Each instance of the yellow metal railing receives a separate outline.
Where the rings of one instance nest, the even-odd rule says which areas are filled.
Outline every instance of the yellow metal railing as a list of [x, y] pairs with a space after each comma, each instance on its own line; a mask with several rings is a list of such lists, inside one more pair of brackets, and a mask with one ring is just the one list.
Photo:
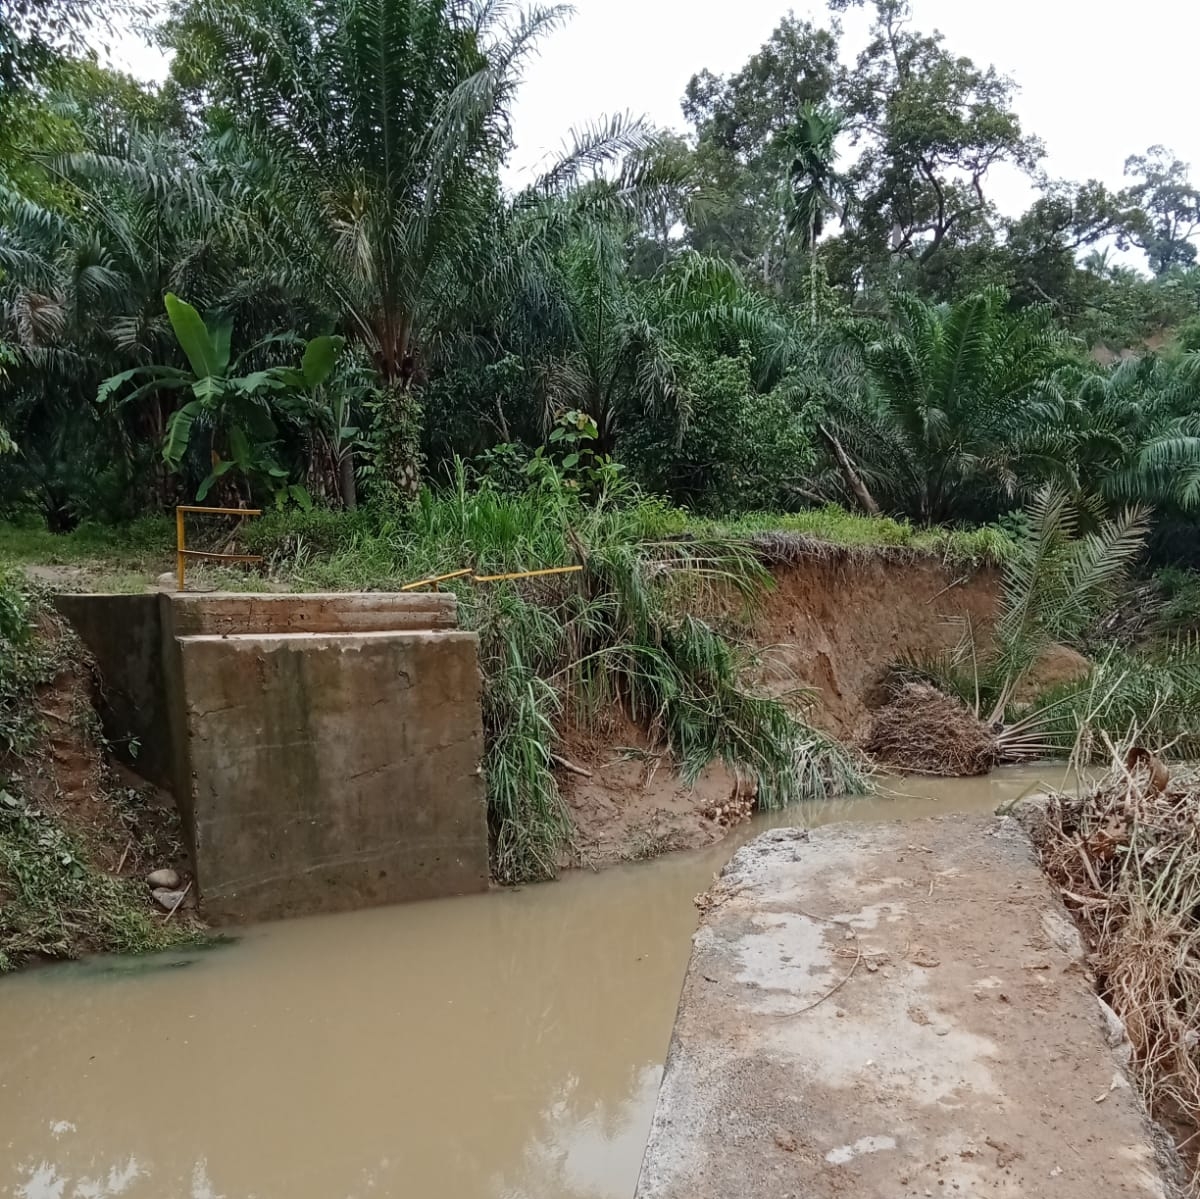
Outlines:
[[421, 587], [440, 583], [445, 581], [470, 575], [473, 573], [469, 567], [446, 574], [421, 579], [402, 586], [399, 591], [405, 592], [417, 589]]
[[582, 565], [568, 566], [491, 575], [476, 575], [470, 567], [445, 574], [422, 579], [403, 585], [399, 591], [406, 592], [426, 586], [435, 585], [448, 580], [469, 576], [469, 581], [473, 583], [488, 583], [578, 572], [584, 570]]
[[261, 515], [261, 509], [240, 509], [183, 505], [178, 505], [176, 509], [177, 551], [177, 590], [181, 592], [185, 590], [186, 563], [188, 558], [211, 560], [246, 562], [262, 562], [261, 556], [257, 555], [222, 553], [186, 549], [185, 513], [247, 517]]

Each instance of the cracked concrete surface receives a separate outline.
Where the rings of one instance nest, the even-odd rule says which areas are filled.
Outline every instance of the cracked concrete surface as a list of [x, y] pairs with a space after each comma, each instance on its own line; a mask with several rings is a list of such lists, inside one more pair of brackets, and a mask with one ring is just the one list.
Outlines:
[[637, 1194], [639, 1199], [822, 1199], [837, 1196], [890, 1199], [912, 1196], [1053, 1196], [1059, 1199], [1167, 1199], [1177, 1194], [1179, 1163], [1163, 1134], [1148, 1122], [1115, 1057], [1075, 930], [1052, 897], [1025, 837], [1014, 822], [975, 817], [952, 817], [901, 825], [831, 826], [812, 832], [777, 829], [742, 848], [700, 903], [705, 912], [695, 943]]

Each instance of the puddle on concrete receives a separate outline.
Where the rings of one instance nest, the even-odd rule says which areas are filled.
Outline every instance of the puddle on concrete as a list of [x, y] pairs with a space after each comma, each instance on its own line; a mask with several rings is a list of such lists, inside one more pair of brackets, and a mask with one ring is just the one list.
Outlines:
[[834, 803], [759, 819], [712, 849], [591, 873], [575, 872], [554, 885], [257, 927], [218, 952], [196, 954], [187, 969], [107, 970], [93, 964], [38, 970], [0, 982], [0, 1195], [27, 1199], [164, 1199], [360, 1199], [392, 1197], [475, 1199], [627, 1199], [633, 1192], [696, 918], [693, 902], [740, 843], [769, 824], [913, 818], [959, 810], [990, 810], [1027, 792], [1040, 779], [1062, 784], [1062, 767], [1004, 770], [984, 780], [901, 780], [882, 797]]

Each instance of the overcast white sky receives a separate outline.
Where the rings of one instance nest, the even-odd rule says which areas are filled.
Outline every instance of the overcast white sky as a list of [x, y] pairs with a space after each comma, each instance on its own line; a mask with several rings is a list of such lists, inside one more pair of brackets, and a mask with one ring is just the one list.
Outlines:
[[[1200, 48], [1200, 4], [1195, 0], [986, 0], [911, 0], [917, 29], [941, 29], [951, 49], [1013, 76], [1020, 87], [1016, 103], [1026, 129], [1043, 137], [1048, 149], [1047, 169], [1055, 176], [1120, 184], [1125, 156], [1161, 142], [1194, 166], [1193, 179], [1200, 177], [1200, 105], [1196, 98], [1197, 53]], [[544, 41], [541, 56], [529, 66], [514, 116], [517, 147], [512, 164], [518, 178], [559, 147], [570, 127], [604, 114], [627, 110], [665, 126], [684, 127], [679, 103], [690, 75], [705, 67], [719, 74], [734, 71], [764, 42], [789, 6], [782, 0], [575, 0], [576, 17]], [[129, 70], [143, 78], [161, 78], [166, 68], [160, 54], [130, 40], [117, 53]], [[1024, 188], [1002, 178], [994, 195], [1006, 210], [1023, 207]], [[824, 20], [824, 5], [797, 3], [791, 6], [798, 15]], [[853, 20], [847, 30], [866, 28], [863, 21]]]

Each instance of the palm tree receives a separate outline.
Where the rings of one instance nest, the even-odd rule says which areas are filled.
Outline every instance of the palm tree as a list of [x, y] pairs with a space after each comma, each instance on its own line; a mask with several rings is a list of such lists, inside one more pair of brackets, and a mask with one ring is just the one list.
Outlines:
[[809, 255], [811, 319], [813, 327], [817, 325], [818, 253], [817, 245], [828, 215], [841, 211], [836, 196], [839, 186], [833, 167], [837, 157], [836, 140], [844, 125], [844, 117], [837, 110], [808, 103], [802, 107], [797, 122], [788, 133], [786, 144], [792, 155], [788, 176], [791, 192], [790, 228], [801, 232], [804, 246]]
[[1067, 412], [1078, 476], [1109, 503], [1149, 503], [1193, 510], [1200, 502], [1200, 353], [1192, 352], [1172, 361], [1154, 354], [1123, 359], [1109, 368], [1089, 366], [1064, 372], [1064, 384], [1072, 393]]
[[[164, 293], [177, 289], [195, 297], [204, 306], [247, 311], [246, 329], [264, 334], [277, 304], [264, 280], [236, 258], [211, 189], [214, 164], [205, 158], [205, 145], [185, 147], [181, 139], [165, 131], [145, 131], [115, 104], [98, 103], [85, 74], [70, 91], [52, 95], [57, 112], [74, 120], [76, 148], [42, 160], [62, 204], [60, 209], [8, 194], [0, 238], [0, 322], [16, 353], [10, 388], [32, 435], [22, 438], [22, 466], [52, 510], [64, 512], [93, 472], [123, 472], [127, 495], [149, 488], [139, 499], [164, 505], [176, 491], [156, 453], [177, 399], [165, 390], [150, 389], [121, 413], [94, 406], [99, 381], [123, 370], [169, 360], [177, 349], [163, 305]], [[66, 446], [72, 446], [73, 466], [63, 469]]]
[[[369, 350], [395, 416], [390, 475], [402, 490], [411, 491], [418, 481], [411, 397], [466, 291], [502, 269], [527, 270], [528, 260], [496, 261], [496, 233], [505, 216], [497, 174], [510, 145], [509, 112], [522, 67], [543, 36], [561, 23], [570, 11], [564, 5], [517, 11], [503, 0], [187, 0], [175, 24], [176, 75], [230, 112], [261, 156], [259, 171], [246, 181], [246, 200], [256, 205], [260, 226], [250, 232], [271, 242], [295, 283], [337, 316], [341, 331]], [[640, 123], [619, 120], [591, 132], [536, 188], [541, 195], [561, 188], [648, 137]]]
[[1018, 540], [1004, 567], [1004, 588], [995, 623], [985, 639], [968, 623], [959, 646], [948, 656], [908, 662], [905, 667], [963, 701], [990, 732], [998, 761], [1045, 756], [1058, 745], [1071, 709], [1054, 697], [1005, 725], [1020, 687], [1041, 655], [1056, 641], [1076, 645], [1090, 624], [1111, 602], [1132, 566], [1144, 550], [1149, 510], [1135, 506], [1108, 518], [1096, 507], [1091, 511], [1093, 530], [1082, 532], [1078, 505], [1066, 489], [1047, 484], [1032, 496], [1027, 511], [1028, 534]]
[[928, 524], [991, 510], [1041, 479], [1070, 477], [1071, 446], [1063, 428], [1063, 401], [1053, 372], [1064, 344], [1044, 309], [1008, 313], [1003, 291], [990, 290], [950, 305], [933, 306], [911, 295], [896, 298], [892, 328], [864, 345], [867, 388], [831, 402], [826, 435], [835, 441], [834, 455], [847, 487], [865, 509], [883, 508]]

